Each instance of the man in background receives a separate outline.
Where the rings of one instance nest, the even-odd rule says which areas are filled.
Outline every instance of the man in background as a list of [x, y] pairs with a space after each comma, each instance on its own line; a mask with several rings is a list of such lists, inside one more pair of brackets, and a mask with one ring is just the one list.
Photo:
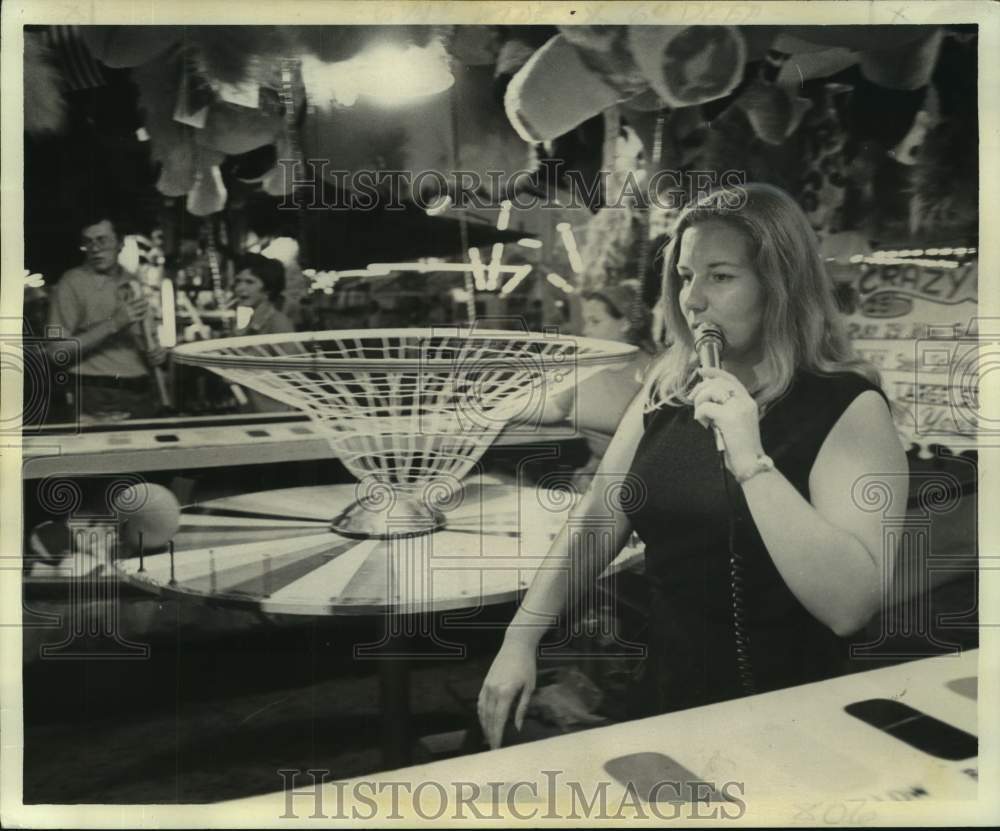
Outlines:
[[133, 418], [149, 418], [157, 413], [159, 401], [151, 371], [165, 362], [165, 352], [158, 344], [141, 283], [118, 263], [124, 240], [113, 220], [103, 213], [86, 220], [81, 230], [80, 246], [85, 263], [64, 273], [53, 291], [49, 312], [49, 326], [60, 330], [57, 337], [74, 339], [78, 343], [80, 360], [70, 371], [79, 377], [80, 402], [68, 402], [80, 413], [90, 415], [126, 414]]

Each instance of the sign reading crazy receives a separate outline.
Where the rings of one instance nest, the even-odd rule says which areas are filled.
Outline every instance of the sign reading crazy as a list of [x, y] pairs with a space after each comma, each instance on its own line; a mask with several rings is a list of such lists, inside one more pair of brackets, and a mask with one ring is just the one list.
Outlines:
[[978, 266], [974, 260], [950, 268], [926, 266], [918, 263], [859, 265], [852, 283], [854, 306], [847, 318], [848, 330], [858, 351], [881, 371], [884, 390], [892, 402], [895, 421], [904, 441], [918, 445], [924, 455], [934, 443], [956, 452], [975, 448], [979, 421], [979, 377], [984, 345], [976, 317], [978, 305]]

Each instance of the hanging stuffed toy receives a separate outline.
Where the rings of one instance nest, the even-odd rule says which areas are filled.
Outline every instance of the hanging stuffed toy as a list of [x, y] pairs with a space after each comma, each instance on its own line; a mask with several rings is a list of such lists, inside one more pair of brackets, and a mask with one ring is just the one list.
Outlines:
[[448, 52], [456, 61], [467, 66], [495, 66], [502, 43], [501, 29], [496, 26], [474, 25], [446, 26], [446, 43]]
[[299, 60], [285, 59], [280, 62], [276, 81], [279, 86], [284, 123], [275, 148], [276, 164], [263, 180], [262, 189], [271, 196], [279, 197], [290, 195], [294, 190], [296, 178], [306, 174], [296, 171], [303, 161], [296, 114], [298, 110], [297, 99], [305, 100], [305, 93], [302, 82], [301, 65]]
[[[285, 118], [286, 110], [280, 94], [280, 69], [277, 63], [249, 57], [244, 66], [249, 75], [237, 84], [224, 83], [205, 75], [203, 56], [193, 47], [172, 50], [136, 68], [133, 75], [139, 94], [139, 104], [150, 139], [152, 158], [162, 165], [156, 188], [167, 197], [187, 196], [188, 209], [196, 215], [205, 216], [221, 210], [225, 203], [226, 191], [219, 166], [227, 155], [244, 157], [235, 167], [249, 181], [266, 179], [273, 172], [275, 152], [291, 155]], [[248, 156], [256, 151], [262, 151], [272, 159], [266, 169], [247, 173], [246, 166], [255, 163]], [[270, 184], [274, 190], [272, 174]]]
[[61, 76], [51, 62], [51, 50], [44, 44], [42, 33], [26, 31], [24, 35], [24, 131], [35, 135], [62, 131], [66, 121], [66, 104], [63, 96]]
[[927, 30], [916, 40], [898, 46], [881, 49], [873, 49], [862, 53], [860, 62], [862, 74], [869, 80], [880, 86], [896, 90], [916, 90], [926, 86], [930, 81], [936, 65], [943, 37], [943, 30], [938, 27], [923, 27]]
[[776, 81], [783, 86], [791, 87], [811, 78], [827, 77], [859, 63], [862, 76], [867, 80], [887, 89], [910, 91], [920, 89], [929, 83], [937, 62], [944, 35], [942, 27], [925, 25], [875, 25], [871, 26], [788, 26], [783, 28], [774, 43], [774, 47], [793, 55]]
[[274, 148], [275, 164], [261, 179], [261, 187], [264, 192], [275, 197], [281, 197], [292, 194], [295, 186], [297, 162], [301, 162], [301, 154], [288, 136], [283, 133]]
[[617, 91], [619, 100], [630, 98], [648, 89], [651, 82], [642, 73], [632, 54], [628, 26], [560, 26], [560, 33], [578, 52], [583, 63], [606, 83]]
[[271, 144], [258, 148], [247, 153], [229, 157], [227, 161], [227, 171], [234, 179], [247, 184], [260, 183], [275, 167], [279, 158], [276, 145]]
[[227, 155], [238, 155], [275, 142], [283, 128], [283, 111], [276, 92], [261, 88], [260, 93], [260, 104], [258, 108], [251, 108], [218, 101], [210, 105], [203, 127], [196, 131], [196, 141], [200, 146], [218, 151]]
[[553, 139], [610, 106], [653, 90], [666, 106], [679, 108], [703, 103], [727, 96], [742, 80], [747, 51], [741, 34], [735, 27], [717, 26], [613, 26], [609, 27], [562, 27], [561, 32], [539, 49], [509, 83], [504, 100], [509, 120], [525, 140], [535, 142]]
[[979, 180], [976, 114], [975, 110], [951, 116], [929, 130], [917, 153], [916, 163], [912, 168], [912, 195], [910, 203], [910, 231], [915, 235], [925, 236], [931, 234], [935, 237], [965, 235], [974, 236], [977, 232], [979, 213]]
[[830, 83], [825, 85], [823, 106], [818, 109], [815, 118], [810, 118], [803, 127], [806, 150], [807, 171], [801, 182], [799, 201], [811, 224], [821, 238], [842, 229], [842, 209], [845, 198], [847, 182], [844, 149], [846, 134], [838, 106], [838, 99], [850, 93], [852, 87], [842, 84]]
[[187, 195], [186, 210], [194, 216], [208, 216], [222, 210], [226, 203], [227, 193], [221, 174], [220, 165], [224, 159], [224, 154], [203, 148], [199, 148], [196, 159], [196, 167], [193, 186]]
[[295, 27], [269, 26], [210, 26], [191, 26], [186, 30], [187, 44], [198, 56], [200, 71], [215, 83], [238, 86], [250, 82], [259, 82], [258, 67], [260, 62], [276, 62], [281, 55], [295, 53]]
[[169, 197], [181, 197], [188, 193], [195, 185], [197, 148], [190, 128], [182, 127], [183, 133], [174, 140], [157, 150], [156, 154], [161, 163], [161, 172], [156, 184], [157, 191]]
[[811, 100], [791, 96], [784, 88], [756, 79], [737, 100], [736, 105], [745, 112], [756, 135], [763, 141], [772, 145], [782, 145], [799, 126], [806, 112], [812, 105]]
[[532, 55], [528, 61], [514, 76], [506, 88], [504, 102], [507, 115], [513, 127], [524, 140], [533, 143], [551, 140], [565, 133], [614, 104], [622, 97], [617, 89], [586, 66], [578, 50], [562, 35], [556, 35]]
[[745, 42], [740, 31], [734, 26], [632, 26], [628, 29], [630, 50], [640, 70], [656, 92], [670, 107], [679, 108], [701, 104], [724, 97], [734, 90], [742, 79], [747, 55]]
[[791, 55], [777, 50], [769, 50], [759, 74], [739, 96], [734, 104], [744, 111], [757, 136], [769, 145], [781, 145], [797, 130], [805, 113], [812, 105], [811, 100], [796, 96], [776, 82], [777, 76]]
[[702, 117], [700, 125], [686, 124], [684, 133], [677, 138], [681, 154], [678, 167], [690, 175], [686, 182], [689, 199], [697, 198], [707, 187], [735, 180], [768, 182], [791, 193], [795, 193], [803, 173], [800, 149], [802, 128], [780, 145], [767, 144], [757, 135], [744, 109], [730, 105], [724, 112], [709, 122], [705, 120], [698, 107], [677, 112], [685, 114], [691, 112]]
[[632, 128], [621, 128], [618, 124], [618, 114], [612, 109], [605, 116], [607, 140], [605, 144], [605, 166], [612, 171], [607, 188], [607, 205], [597, 212], [588, 224], [585, 238], [580, 252], [584, 267], [580, 280], [580, 290], [591, 291], [615, 285], [624, 280], [637, 278], [639, 255], [646, 226], [645, 213], [634, 193], [634, 186], [645, 178], [643, 144]]
[[935, 87], [931, 85], [928, 89], [924, 104], [916, 115], [910, 129], [898, 145], [889, 151], [889, 155], [902, 165], [912, 166], [917, 163], [920, 151], [929, 131], [941, 122], [939, 96]]
[[518, 37], [511, 37], [504, 41], [499, 50], [494, 67], [494, 75], [502, 84], [504, 90], [511, 77], [524, 66], [536, 51], [536, 47]]
[[133, 69], [132, 76], [138, 90], [138, 105], [143, 118], [143, 125], [150, 138], [151, 157], [162, 166], [156, 186], [160, 193], [172, 197], [184, 196], [194, 185], [196, 149], [192, 127], [175, 120], [174, 116], [181, 85], [181, 72], [178, 54], [175, 50]]
[[[874, 50], [891, 49], [908, 45], [926, 36], [929, 27], [925, 25], [910, 25], [883, 24], [879, 25], [795, 25], [782, 27], [780, 36], [786, 44], [793, 42], [801, 46], [785, 49], [797, 55], [800, 51], [810, 51], [816, 47], [830, 47], [846, 49], [858, 53]], [[806, 44], [810, 48], [802, 49], [801, 44]]]
[[977, 104], [977, 87], [978, 43], [976, 39], [957, 38], [951, 32], [942, 47], [939, 59], [943, 77], [950, 80], [934, 88], [938, 100], [929, 102], [938, 110], [938, 123], [930, 126], [915, 155], [916, 163], [911, 168], [910, 230], [923, 237], [933, 234], [939, 240], [963, 235], [973, 237], [978, 233], [980, 188], [979, 167], [979, 114]]
[[[146, 25], [139, 26], [119, 25], [94, 25], [79, 27], [81, 36], [93, 57], [110, 68], [128, 68], [140, 66], [146, 63], [167, 51], [183, 38], [185, 27]], [[230, 32], [232, 27], [226, 27]]]

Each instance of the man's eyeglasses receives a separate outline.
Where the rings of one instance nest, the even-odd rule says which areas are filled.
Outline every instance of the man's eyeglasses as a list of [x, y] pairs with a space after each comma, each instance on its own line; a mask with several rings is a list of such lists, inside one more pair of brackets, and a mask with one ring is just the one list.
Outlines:
[[86, 252], [90, 250], [99, 252], [111, 249], [117, 244], [117, 237], [102, 236], [97, 238], [81, 240], [79, 251]]

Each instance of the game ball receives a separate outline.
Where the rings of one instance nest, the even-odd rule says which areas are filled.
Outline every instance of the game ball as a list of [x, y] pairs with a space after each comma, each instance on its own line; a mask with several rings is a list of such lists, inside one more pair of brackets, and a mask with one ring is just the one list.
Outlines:
[[147, 551], [164, 547], [173, 537], [180, 527], [180, 505], [172, 492], [161, 485], [146, 483], [122, 489], [114, 498], [114, 505], [121, 527], [121, 544], [127, 557], [138, 552], [140, 533], [142, 537], [143, 548]]

